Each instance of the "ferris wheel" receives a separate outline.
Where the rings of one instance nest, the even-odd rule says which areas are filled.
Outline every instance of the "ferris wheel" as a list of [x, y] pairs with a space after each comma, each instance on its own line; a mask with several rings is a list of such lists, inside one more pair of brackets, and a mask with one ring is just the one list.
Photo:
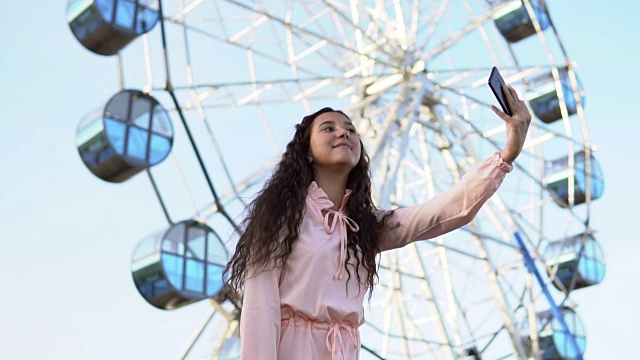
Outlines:
[[370, 304], [365, 304], [366, 324], [361, 327], [362, 359], [582, 359], [586, 337], [570, 292], [602, 282], [606, 265], [590, 219], [591, 202], [602, 196], [604, 182], [589, 136], [585, 111], [585, 94], [572, 61], [551, 18], [551, 11], [543, 0], [348, 1], [320, 0], [282, 1], [214, 0], [71, 0], [67, 7], [68, 22], [79, 43], [97, 54], [118, 57], [120, 87], [98, 112], [88, 114], [78, 127], [77, 144], [83, 163], [100, 179], [119, 183], [146, 171], [169, 225], [140, 241], [132, 258], [132, 276], [143, 298], [160, 309], [174, 309], [200, 301], [211, 301], [212, 307], [179, 358], [239, 359], [239, 314], [242, 306], [240, 297], [224, 288], [221, 272], [237, 239], [237, 225], [247, 204], [269, 174], [301, 117], [324, 106], [344, 109], [353, 118], [370, 157], [375, 202], [387, 210], [423, 202], [456, 183], [467, 170], [503, 147], [506, 136], [504, 124], [488, 107], [495, 102], [486, 80], [494, 65], [527, 102], [535, 117], [524, 149], [498, 193], [483, 208], [472, 223], [452, 233], [381, 255], [379, 281]]

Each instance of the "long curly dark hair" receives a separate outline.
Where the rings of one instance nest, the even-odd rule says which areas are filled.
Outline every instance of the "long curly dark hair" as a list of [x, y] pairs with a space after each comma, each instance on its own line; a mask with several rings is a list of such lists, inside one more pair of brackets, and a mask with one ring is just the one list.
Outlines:
[[[344, 112], [326, 107], [312, 114], [304, 117], [301, 123], [296, 125], [296, 131], [293, 138], [288, 144], [280, 162], [263, 188], [249, 206], [248, 215], [240, 225], [243, 230], [234, 253], [225, 270], [225, 274], [231, 273], [228, 282], [232, 289], [240, 294], [250, 267], [259, 272], [266, 270], [275, 264], [283, 265], [292, 251], [293, 246], [299, 235], [299, 229], [303, 219], [308, 188], [313, 180], [313, 168], [308, 160], [312, 124], [315, 118], [326, 112], [336, 112], [348, 117]], [[374, 213], [375, 209], [371, 196], [370, 161], [360, 141], [362, 149], [360, 159], [348, 176], [347, 188], [353, 190], [345, 209], [346, 215], [353, 219], [359, 226], [359, 232], [353, 232], [348, 228], [347, 243], [348, 249], [346, 263], [355, 253], [356, 263], [355, 271], [358, 282], [366, 284], [370, 299], [374, 285], [378, 280], [376, 262], [378, 235], [392, 212], [386, 213], [379, 221]], [[367, 273], [366, 282], [362, 282], [358, 269], [362, 265]], [[351, 272], [347, 266], [348, 282], [351, 278]]]

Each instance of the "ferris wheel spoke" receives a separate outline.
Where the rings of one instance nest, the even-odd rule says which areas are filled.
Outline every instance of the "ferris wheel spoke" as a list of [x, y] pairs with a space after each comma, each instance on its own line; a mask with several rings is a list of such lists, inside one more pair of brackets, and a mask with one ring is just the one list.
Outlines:
[[328, 43], [348, 53], [366, 57], [371, 61], [376, 64], [387, 66], [394, 68], [393, 64], [383, 60], [368, 53], [359, 52], [357, 49], [353, 49], [335, 40], [326, 38], [321, 34], [301, 27], [289, 22], [284, 19], [266, 11], [254, 8], [239, 1], [233, 0], [224, 0], [230, 3], [234, 4], [244, 9], [266, 17], [281, 25], [290, 29], [300, 36], [305, 35], [310, 36], [318, 40], [326, 39]]
[[[181, 110], [198, 110], [199, 105], [204, 109], [224, 107], [255, 105], [274, 103], [300, 102], [304, 99], [313, 100], [332, 98], [342, 98], [351, 94], [353, 89], [342, 87], [343, 78], [330, 77], [319, 81], [315, 79], [310, 81], [304, 80], [281, 83], [266, 81], [259, 86], [254, 87], [250, 83], [238, 85], [214, 84], [210, 87], [206, 84], [196, 85], [205, 90], [195, 95], [193, 100], [181, 104]], [[301, 92], [299, 85], [313, 83], [314, 85]]]
[[419, 35], [419, 31], [416, 35], [416, 48], [422, 51], [427, 48], [430, 42], [434, 38], [434, 34], [441, 23], [444, 14], [445, 14], [451, 0], [445, 0], [440, 2], [438, 8], [432, 18], [425, 19], [424, 23], [430, 24], [429, 25], [421, 43], [417, 43]]
[[178, 356], [178, 359], [184, 360], [189, 354], [192, 350], [196, 342], [202, 335], [204, 331], [218, 311], [217, 307], [213, 307], [209, 310], [209, 314], [206, 317], [204, 321], [196, 331], [191, 340], [187, 344], [185, 348]]
[[[402, 293], [403, 289], [401, 279], [398, 273], [394, 271], [391, 274], [393, 290], [392, 293], [392, 310], [393, 308], [396, 322], [396, 326], [398, 329], [398, 335], [401, 340], [401, 345], [404, 351], [404, 353], [410, 356], [411, 352], [408, 339], [408, 335], [406, 331], [405, 317], [403, 315], [403, 299]], [[396, 267], [398, 266], [398, 260], [395, 256], [394, 262]]]
[[[449, 321], [451, 322], [453, 342], [450, 339], [449, 343], [454, 345], [458, 349], [461, 343], [461, 335], [459, 327], [459, 321], [457, 309], [458, 297], [454, 289], [452, 278], [452, 272], [450, 268], [449, 259], [446, 249], [440, 248], [437, 253], [439, 257], [443, 275], [445, 288], [445, 296], [449, 304]], [[443, 242], [445, 237], [441, 237], [434, 240], [437, 242]]]
[[[496, 50], [495, 52], [495, 47], [493, 43], [489, 39], [489, 37], [486, 31], [485, 27], [481, 26], [478, 29], [479, 32], [494, 65], [500, 64]], [[463, 5], [465, 9], [471, 17], [475, 18], [476, 16], [475, 12], [469, 4], [469, 1], [463, 0]], [[507, 45], [502, 44], [503, 51], [507, 46]]]
[[[241, 49], [247, 51], [251, 51], [253, 55], [256, 55], [260, 58], [272, 64], [275, 64], [283, 66], [289, 66], [289, 62], [283, 59], [287, 57], [273, 55], [266, 51], [257, 49], [255, 45], [250, 43], [248, 44], [241, 43], [238, 38], [233, 36], [229, 37], [216, 34], [210, 31], [206, 31], [184, 22], [176, 22], [174, 23], [190, 31], [198, 34], [202, 36], [221, 43], [230, 45], [238, 49]], [[322, 77], [321, 73], [305, 68], [300, 68], [299, 71], [310, 77]]]
[[[502, 316], [505, 328], [509, 334], [513, 346], [520, 357], [526, 357], [516, 333], [515, 326], [515, 321], [505, 299], [504, 294], [497, 277], [495, 274], [495, 268], [489, 259], [485, 263], [486, 272], [489, 278], [489, 282], [494, 294], [495, 299]], [[476, 238], [476, 244], [481, 255], [488, 258], [488, 254], [479, 238]]]
[[[387, 306], [385, 312], [385, 331], [383, 335], [384, 340], [381, 352], [382, 356], [389, 356], [390, 341], [394, 339], [400, 340], [405, 354], [413, 354], [415, 351], [412, 345], [417, 343], [424, 346], [426, 352], [436, 356], [429, 344], [436, 343], [430, 340], [420, 331], [421, 327], [417, 324], [411, 316], [405, 316], [411, 313], [405, 306], [405, 301], [411, 301], [408, 295], [403, 295], [403, 289], [402, 276], [399, 270], [398, 258], [397, 254], [384, 254], [385, 259], [384, 262], [390, 263], [392, 267], [390, 271], [386, 271], [383, 276], [389, 279], [388, 288], [388, 301], [391, 306]], [[395, 322], [397, 330], [392, 326], [392, 318], [395, 318]], [[418, 279], [419, 282], [423, 283], [425, 279]]]
[[[352, 14], [348, 15], [338, 9], [342, 4], [340, 2], [329, 0], [323, 0], [323, 3], [337, 15], [341, 19], [348, 23], [353, 29], [355, 37], [357, 49], [359, 53], [367, 52], [373, 50], [366, 45], [367, 41], [375, 46], [375, 50], [380, 51], [381, 54], [385, 54], [389, 59], [393, 59], [397, 57], [390, 50], [396, 51], [396, 48], [390, 49], [384, 48], [395, 45], [392, 43], [381, 44], [380, 41], [387, 40], [383, 37], [380, 37], [379, 40], [370, 36], [369, 32], [361, 26], [360, 13], [370, 14], [374, 11], [365, 7], [364, 12], [360, 7], [364, 7], [361, 1], [351, 0], [348, 7], [344, 5], [344, 11], [348, 11]], [[360, 56], [359, 60], [361, 68], [365, 69], [371, 61], [365, 57]], [[381, 16], [374, 17], [369, 15], [368, 21], [372, 21], [376, 18], [380, 18]], [[339, 28], [343, 28], [343, 26], [339, 21], [335, 21]], [[369, 75], [365, 71], [364, 76]]]
[[169, 21], [176, 22], [182, 21], [191, 13], [197, 10], [206, 0], [195, 0], [185, 7], [183, 0], [180, 4], [179, 12], [173, 15], [166, 15], [166, 13], [164, 17], [165, 21]]
[[[357, 11], [364, 14], [369, 22], [369, 26], [367, 28], [367, 33], [380, 37], [384, 43], [389, 49], [385, 52], [402, 54], [403, 50], [394, 37], [388, 36], [384, 36], [387, 30], [394, 28], [394, 22], [391, 18], [388, 11], [383, 2], [377, 2], [374, 7], [368, 7], [363, 5], [358, 9], [356, 4], [363, 4], [362, 0], [350, 0], [351, 7], [353, 13]], [[397, 56], [390, 55], [390, 58], [397, 58]], [[354, 14], [354, 17], [360, 15]]]
[[[233, 185], [223, 191], [219, 195], [220, 203], [223, 207], [231, 205], [235, 201], [245, 204], [246, 200], [252, 197], [253, 193], [256, 191], [256, 187], [261, 185], [271, 172], [276, 163], [277, 158], [266, 164], [240, 181], [236, 181]], [[203, 214], [202, 217], [210, 219], [217, 214], [219, 210], [214, 200], [212, 201], [197, 210], [196, 214]]]
[[445, 40], [431, 48], [426, 52], [423, 58], [431, 61], [435, 60], [438, 56], [442, 55], [446, 50], [460, 41], [466, 36], [480, 27], [494, 14], [494, 10], [490, 10], [483, 12], [479, 17], [475, 18], [460, 30], [450, 35], [447, 40]]
[[[454, 343], [451, 338], [443, 318], [440, 314], [444, 314], [439, 307], [439, 302], [433, 300], [435, 298], [430, 281], [430, 277], [425, 266], [424, 260], [417, 251], [417, 247], [414, 243], [408, 250], [410, 255], [409, 258], [414, 264], [415, 274], [418, 278], [424, 279], [421, 283], [426, 296], [429, 300], [427, 303], [431, 314], [435, 316], [434, 325], [438, 338], [441, 343], [452, 344]], [[451, 359], [455, 358], [452, 349], [450, 347], [442, 350], [447, 358]], [[442, 245], [440, 242], [438, 245]]]
[[409, 30], [407, 31], [408, 35], [408, 42], [412, 48], [416, 44], [418, 36], [419, 29], [419, 25], [421, 21], [421, 10], [422, 0], [413, 0], [409, 6], [411, 10], [411, 14], [409, 24]]
[[[215, 40], [233, 45], [246, 51], [250, 56], [249, 63], [254, 64], [254, 56], [267, 60], [272, 63], [296, 68], [292, 75], [294, 80], [304, 75], [308, 78], [326, 78], [326, 76], [321, 76], [319, 71], [314, 69], [313, 64], [305, 65], [297, 62], [311, 53], [317, 54], [335, 69], [341, 72], [338, 76], [342, 77], [353, 78], [355, 74], [352, 70], [358, 70], [359, 67], [349, 70], [345, 70], [344, 66], [340, 65], [322, 54], [318, 53], [319, 49], [329, 42], [326, 38], [322, 38], [315, 43], [310, 45], [303, 53], [297, 54], [293, 54], [291, 50], [292, 42], [289, 42], [289, 54], [291, 56], [289, 61], [282, 60], [286, 57], [272, 55], [265, 51], [259, 49], [252, 43], [245, 44], [240, 42], [241, 38], [252, 31], [256, 27], [265, 25], [265, 20], [259, 20], [267, 18], [262, 18], [249, 25], [232, 36], [223, 37], [212, 32], [203, 30], [183, 22], [175, 22], [184, 28]], [[291, 27], [287, 27], [287, 31], [290, 35], [294, 34]], [[256, 83], [265, 81], [251, 80]], [[178, 85], [175, 87], [180, 88], [185, 86]], [[202, 84], [196, 86], [207, 86]], [[255, 68], [252, 64], [251, 69]]]
[[[390, 42], [384, 37], [379, 37], [379, 41], [371, 35], [379, 35], [370, 32], [371, 27], [363, 28], [364, 24], [361, 19], [361, 14], [366, 14], [367, 20], [371, 23], [375, 23], [377, 29], [383, 29], [386, 27], [384, 23], [379, 23], [378, 20], [388, 18], [384, 8], [372, 9], [366, 6], [360, 1], [354, 0], [350, 1], [348, 6], [335, 1], [324, 0], [321, 2], [326, 5], [328, 10], [331, 10], [338, 18], [334, 19], [334, 25], [339, 29], [345, 40], [350, 39], [352, 34], [347, 33], [347, 30], [353, 31], [353, 35], [355, 38], [358, 54], [367, 53], [374, 53], [379, 57], [385, 58], [396, 61], [399, 59], [397, 54], [399, 49], [394, 42]], [[354, 63], [359, 62], [363, 77], [371, 75], [366, 69], [374, 65], [369, 58], [360, 55]], [[327, 32], [323, 31], [323, 35], [328, 36]], [[344, 26], [348, 24], [349, 30]], [[345, 23], [339, 21], [341, 18]], [[350, 11], [350, 15], [346, 13]], [[383, 45], [380, 41], [384, 41]], [[352, 44], [344, 44], [348, 46]]]
[[[455, 310], [459, 301], [458, 297], [453, 289], [451, 276], [449, 270], [449, 262], [447, 256], [447, 251], [449, 248], [444, 246], [444, 235], [428, 242], [429, 244], [438, 245], [437, 252], [442, 268], [446, 291], [445, 296], [448, 300], [451, 311], [450, 321], [452, 322], [454, 329], [453, 333], [455, 338], [454, 342], [449, 336], [446, 343], [454, 344], [458, 349], [461, 343], [460, 332], [458, 328], [459, 321]], [[435, 196], [435, 190], [434, 178], [432, 174], [433, 170], [430, 162], [431, 158], [426, 150], [426, 143], [424, 133], [421, 129], [417, 129], [416, 134], [420, 140], [420, 153], [423, 157], [418, 159], [418, 162], [422, 164], [424, 169], [423, 176], [426, 179], [427, 195], [431, 198]], [[424, 268], [424, 263], [420, 262], [422, 268]], [[438, 308], [436, 313], [442, 313]], [[424, 273], [424, 269], [422, 269], [421, 273]], [[445, 331], [443, 326], [441, 331]]]
[[[409, 140], [409, 136], [415, 120], [415, 113], [409, 112], [401, 121], [400, 129], [399, 130], [401, 133], [398, 145], [394, 152], [394, 159], [390, 166], [387, 165], [387, 170], [383, 177], [382, 182], [383, 186], [380, 190], [379, 199], [390, 199], [395, 189], [396, 182], [394, 178], [398, 172], [404, 156], [404, 151], [408, 148], [407, 144]], [[414, 98], [413, 103], [409, 104], [409, 108], [415, 108], [416, 104], [416, 99], [420, 99], [422, 92], [418, 92], [418, 96]], [[375, 152], [372, 158], [372, 165], [380, 158]], [[388, 204], [381, 203], [381, 206], [388, 206]], [[393, 142], [390, 138], [389, 145]], [[386, 135], [391, 136], [388, 132]]]
[[[390, 180], [395, 174], [402, 161], [403, 153], [397, 153], [397, 150], [391, 151], [391, 148], [396, 149], [403, 149], [407, 147], [403, 145], [408, 141], [409, 134], [416, 119], [415, 110], [419, 105], [424, 91], [423, 87], [419, 85], [414, 89], [404, 87], [399, 90], [398, 97], [387, 107], [388, 111], [381, 124], [382, 131], [375, 134], [374, 141], [372, 146], [373, 150], [371, 154], [371, 168], [388, 167], [380, 175], [383, 179]], [[394, 161], [391, 167], [386, 166], [387, 161], [382, 161], [383, 156], [389, 156], [394, 155]], [[381, 199], [387, 198], [384, 194], [391, 194], [392, 188], [382, 188], [379, 195]], [[364, 132], [368, 131], [367, 124], [363, 124]], [[396, 132], [401, 132], [400, 140], [397, 139]], [[394, 145], [398, 140], [400, 145]], [[388, 182], [382, 182], [382, 184], [388, 184]], [[382, 207], [386, 204], [380, 204]]]

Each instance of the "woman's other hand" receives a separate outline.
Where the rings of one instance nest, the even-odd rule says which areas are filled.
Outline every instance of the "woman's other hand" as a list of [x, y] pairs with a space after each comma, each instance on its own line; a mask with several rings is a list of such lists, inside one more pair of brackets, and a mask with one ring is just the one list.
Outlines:
[[511, 110], [512, 110], [513, 116], [504, 113], [496, 107], [492, 105], [492, 109], [499, 117], [505, 121], [506, 125], [506, 132], [507, 138], [505, 147], [501, 152], [501, 156], [503, 160], [511, 164], [518, 156], [522, 150], [531, 121], [532, 117], [524, 101], [520, 100], [515, 90], [510, 85], [505, 85], [503, 89]]

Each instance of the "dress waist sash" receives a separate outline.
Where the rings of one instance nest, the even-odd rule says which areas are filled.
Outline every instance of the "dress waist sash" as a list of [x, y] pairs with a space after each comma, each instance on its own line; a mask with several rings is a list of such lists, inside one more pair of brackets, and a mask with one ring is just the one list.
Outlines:
[[330, 322], [311, 318], [290, 309], [283, 309], [281, 321], [282, 327], [289, 326], [302, 327], [306, 327], [311, 329], [327, 331], [326, 342], [326, 346], [332, 355], [332, 360], [345, 359], [344, 350], [346, 343], [342, 335], [346, 333], [347, 338], [357, 350], [360, 346], [360, 339], [357, 327], [345, 322]]

